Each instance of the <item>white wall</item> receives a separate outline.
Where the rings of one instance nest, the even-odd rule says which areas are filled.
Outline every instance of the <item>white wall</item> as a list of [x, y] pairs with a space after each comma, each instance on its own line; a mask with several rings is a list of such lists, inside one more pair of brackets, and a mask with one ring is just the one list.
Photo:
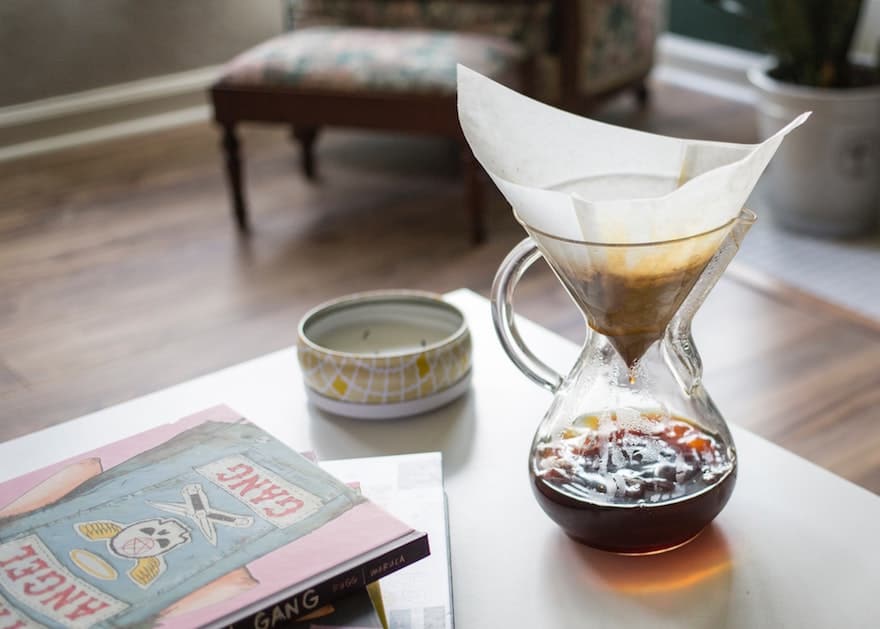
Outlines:
[[283, 30], [281, 0], [0, 0], [0, 107], [23, 103], [222, 63], [238, 52]]

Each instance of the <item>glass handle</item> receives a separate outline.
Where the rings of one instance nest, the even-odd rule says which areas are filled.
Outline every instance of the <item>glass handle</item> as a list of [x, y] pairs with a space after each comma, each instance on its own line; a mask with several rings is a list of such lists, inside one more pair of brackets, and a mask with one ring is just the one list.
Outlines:
[[515, 324], [513, 309], [513, 293], [524, 272], [542, 255], [531, 238], [525, 238], [506, 257], [497, 271], [491, 290], [491, 302], [494, 326], [502, 346], [510, 359], [525, 375], [538, 384], [555, 393], [562, 383], [563, 378], [554, 370], [538, 359], [524, 343]]

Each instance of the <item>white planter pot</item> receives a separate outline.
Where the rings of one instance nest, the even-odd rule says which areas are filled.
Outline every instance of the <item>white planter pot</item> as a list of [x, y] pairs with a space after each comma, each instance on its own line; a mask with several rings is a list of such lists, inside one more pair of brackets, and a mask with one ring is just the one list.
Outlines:
[[873, 230], [880, 218], [880, 87], [845, 89], [812, 88], [782, 83], [767, 76], [768, 65], [750, 69], [749, 79], [758, 91], [758, 127], [763, 138], [769, 137], [801, 112], [810, 110], [814, 113], [805, 124], [786, 138], [762, 178], [762, 188], [774, 220], [787, 228], [824, 236], [853, 236]]

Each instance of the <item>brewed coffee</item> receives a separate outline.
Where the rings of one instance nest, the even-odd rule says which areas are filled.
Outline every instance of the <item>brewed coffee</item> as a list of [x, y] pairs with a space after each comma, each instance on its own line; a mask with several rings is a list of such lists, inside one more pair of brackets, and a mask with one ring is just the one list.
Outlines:
[[630, 369], [650, 346], [661, 337], [669, 322], [699, 277], [709, 259], [705, 259], [689, 266], [657, 275], [637, 276], [595, 271], [581, 274], [572, 279], [579, 284], [575, 293], [584, 299], [589, 326], [606, 336]]
[[735, 483], [735, 454], [722, 440], [680, 417], [672, 417], [659, 413], [623, 411], [619, 413], [581, 416], [553, 442], [535, 447], [530, 467], [536, 497], [543, 508], [573, 537], [595, 547], [616, 552], [640, 554], [662, 550], [684, 543], [696, 535], [717, 515], [728, 499]]

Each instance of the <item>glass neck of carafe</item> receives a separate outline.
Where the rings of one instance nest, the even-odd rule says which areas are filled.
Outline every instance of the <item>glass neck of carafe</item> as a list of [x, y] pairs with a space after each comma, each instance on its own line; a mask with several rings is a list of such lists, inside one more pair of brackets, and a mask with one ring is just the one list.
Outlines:
[[758, 218], [751, 210], [743, 209], [738, 216], [700, 276], [666, 327], [662, 346], [665, 360], [669, 365], [679, 384], [686, 394], [693, 395], [701, 385], [703, 366], [692, 336], [691, 325], [694, 316], [737, 253], [746, 235]]
[[674, 241], [626, 245], [579, 242], [561, 239], [530, 230], [530, 234], [553, 271], [582, 312], [588, 324], [595, 351], [613, 349], [626, 367], [626, 377], [638, 377], [638, 364], [652, 347], [662, 352], [683, 389], [689, 392], [699, 384], [702, 371], [701, 361], [691, 338], [691, 320], [734, 256], [755, 219], [753, 212], [744, 209], [735, 220], [713, 231]]

